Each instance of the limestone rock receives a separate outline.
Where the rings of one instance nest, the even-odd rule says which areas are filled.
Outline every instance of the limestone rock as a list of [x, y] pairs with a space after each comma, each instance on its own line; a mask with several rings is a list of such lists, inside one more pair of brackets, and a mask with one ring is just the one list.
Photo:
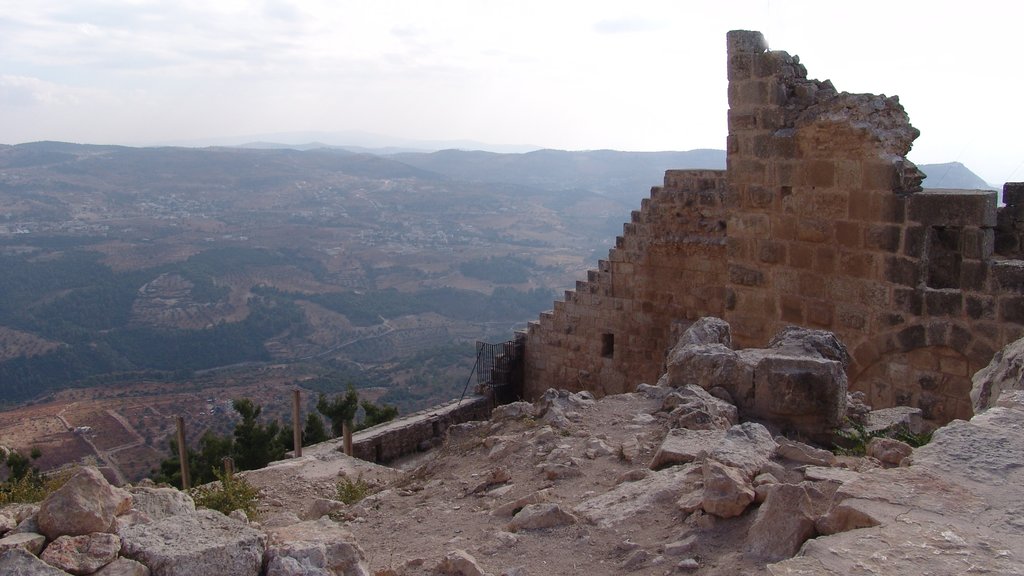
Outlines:
[[590, 459], [594, 459], [600, 457], [612, 455], [614, 452], [604, 441], [599, 438], [592, 437], [587, 439], [585, 446], [585, 456]]
[[150, 576], [150, 571], [148, 567], [136, 561], [125, 558], [118, 558], [97, 571], [93, 576]]
[[731, 328], [726, 321], [716, 317], [702, 317], [688, 327], [679, 338], [673, 348], [673, 352], [690, 345], [713, 344], [718, 344], [728, 347], [732, 347], [731, 334]]
[[294, 558], [285, 556], [279, 556], [271, 559], [267, 565], [266, 576], [334, 576], [333, 572], [325, 569], [302, 562]]
[[778, 445], [765, 427], [756, 423], [746, 422], [739, 425], [733, 426], [726, 431], [714, 430], [709, 431], [699, 430], [674, 429], [669, 431], [650, 464], [650, 468], [657, 469], [667, 466], [710, 458], [722, 463], [742, 470], [746, 478], [752, 478], [774, 455]]
[[799, 463], [817, 466], [834, 466], [836, 463], [836, 457], [832, 452], [814, 447], [803, 443], [788, 439], [782, 436], [774, 438], [778, 445], [777, 456]]
[[534, 407], [531, 403], [523, 401], [519, 401], [495, 407], [491, 414], [491, 422], [499, 422], [513, 420], [517, 420], [534, 417]]
[[1004, 347], [995, 354], [989, 364], [976, 373], [972, 379], [973, 386], [970, 395], [975, 415], [983, 412], [994, 405], [1003, 391], [1024, 389], [1024, 337]]
[[801, 485], [785, 484], [776, 484], [768, 494], [764, 502], [760, 507], [748, 533], [746, 549], [749, 554], [762, 560], [776, 561], [792, 557], [799, 549], [801, 545], [815, 534], [815, 517], [812, 503], [805, 487]]
[[702, 497], [702, 508], [707, 512], [722, 518], [729, 518], [741, 515], [754, 499], [755, 493], [742, 471], [722, 464], [714, 460], [706, 459], [703, 465], [703, 471], [704, 491]]
[[867, 433], [872, 434], [889, 432], [904, 431], [914, 434], [920, 434], [924, 429], [922, 412], [920, 408], [905, 406], [894, 407], [870, 411], [864, 418], [864, 428]]
[[664, 546], [664, 554], [671, 556], [682, 556], [691, 554], [696, 546], [698, 539], [697, 535], [692, 534], [682, 539], [669, 543]]
[[831, 332], [823, 330], [817, 330], [791, 325], [783, 327], [770, 341], [767, 348], [794, 356], [814, 357], [839, 362], [844, 370], [849, 367], [850, 357], [845, 345]]
[[67, 572], [51, 566], [22, 548], [18, 547], [0, 553], [0, 574], [16, 576], [68, 576]]
[[348, 506], [343, 502], [337, 500], [325, 498], [315, 498], [310, 504], [308, 508], [302, 513], [301, 520], [314, 520], [333, 513], [346, 509]]
[[0, 513], [0, 535], [3, 535], [12, 530], [16, 527], [18, 523], [14, 516], [6, 513]]
[[514, 515], [527, 505], [547, 502], [549, 493], [545, 490], [540, 490], [502, 505], [492, 510], [490, 515], [498, 517], [510, 517]]
[[114, 560], [117, 556], [121, 548], [121, 540], [117, 535], [106, 533], [94, 533], [88, 535], [59, 537], [49, 544], [40, 556], [42, 560], [53, 566], [75, 575], [84, 575], [91, 574]]
[[446, 554], [439, 564], [436, 572], [443, 574], [459, 576], [486, 576], [487, 573], [482, 569], [473, 556], [464, 550], [456, 549]]
[[889, 438], [879, 437], [875, 437], [870, 440], [867, 446], [866, 451], [868, 456], [873, 457], [886, 464], [895, 465], [899, 465], [902, 461], [913, 453], [913, 448], [909, 445], [901, 441]]
[[113, 528], [115, 515], [128, 511], [132, 501], [131, 494], [121, 489], [112, 487], [95, 467], [87, 467], [79, 470], [61, 487], [48, 496], [42, 503], [38, 515], [39, 532], [53, 540], [62, 535], [82, 535], [94, 532], [110, 532]]
[[683, 494], [694, 492], [699, 493], [703, 483], [703, 472], [700, 464], [687, 464], [680, 466], [676, 466], [655, 472], [649, 472], [647, 476], [632, 482], [621, 483], [611, 490], [589, 497], [575, 506], [573, 511], [587, 520], [603, 528], [619, 526], [627, 526], [654, 510], [668, 508]]
[[29, 532], [21, 533], [9, 534], [0, 540], [0, 552], [15, 548], [22, 548], [37, 556], [42, 550], [46, 541], [45, 535]]
[[123, 549], [122, 555], [147, 565], [155, 576], [211, 576], [225, 574], [240, 576], [257, 576], [260, 572], [267, 536], [244, 523], [238, 522], [212, 510], [201, 509], [193, 514], [171, 516], [149, 524], [132, 525], [122, 530]]
[[[277, 562], [278, 573], [283, 575], [289, 572], [282, 571], [286, 566], [297, 564], [307, 569], [314, 569], [340, 576], [359, 576], [368, 575], [369, 571], [365, 564], [365, 554], [356, 542], [352, 533], [341, 525], [327, 519], [321, 518], [287, 526], [269, 529], [269, 543], [266, 555], [271, 562], [278, 558], [283, 559]], [[285, 562], [283, 558], [289, 558], [295, 562]]]
[[651, 400], [661, 400], [673, 390], [670, 387], [662, 383], [663, 381], [667, 382], [666, 378], [664, 375], [657, 385], [652, 385], [644, 383], [639, 384], [636, 389], [637, 394]]
[[722, 343], [698, 343], [681, 339], [670, 355], [667, 364], [667, 383], [675, 388], [690, 384], [706, 389], [721, 387], [734, 401], [741, 417], [762, 419], [812, 437], [824, 437], [841, 425], [846, 414], [847, 386], [846, 368], [850, 355], [832, 333], [789, 326], [780, 331], [771, 342], [769, 348], [734, 351]]
[[135, 487], [128, 490], [132, 497], [132, 503], [131, 510], [143, 513], [152, 521], [175, 515], [194, 513], [196, 509], [194, 502], [190, 496], [184, 492], [170, 488]]
[[661, 411], [670, 412], [669, 421], [671, 426], [675, 428], [702, 429], [726, 429], [732, 425], [738, 423], [738, 413], [736, 407], [713, 396], [699, 386], [689, 384], [677, 389], [662, 399]]
[[528, 504], [514, 515], [509, 525], [512, 530], [524, 530], [544, 529], [573, 524], [577, 523], [577, 517], [563, 510], [557, 503]]

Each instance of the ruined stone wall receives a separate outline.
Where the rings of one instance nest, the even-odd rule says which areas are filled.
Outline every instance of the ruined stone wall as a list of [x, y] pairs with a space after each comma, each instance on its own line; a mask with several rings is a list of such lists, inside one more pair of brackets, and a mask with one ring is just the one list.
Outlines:
[[921, 191], [922, 174], [905, 158], [917, 133], [896, 97], [840, 93], [827, 81], [810, 80], [798, 58], [781, 51], [770, 51], [759, 32], [734, 31], [728, 37], [729, 106], [726, 173], [672, 172], [633, 218], [606, 262], [528, 330], [526, 349], [526, 394], [533, 397], [548, 387], [587, 389], [600, 393], [623, 392], [658, 376], [673, 323], [712, 314], [729, 320], [737, 346], [763, 346], [783, 325], [794, 324], [834, 331], [851, 351], [850, 388], [866, 392], [873, 406], [916, 405], [934, 422], [970, 417], [970, 376], [988, 362], [994, 351], [1024, 334], [1024, 263], [1018, 261], [1024, 244], [1024, 187], [1010, 184], [1004, 194], [1007, 206], [998, 210], [994, 191]]
[[525, 396], [532, 399], [550, 387], [593, 391], [600, 394], [622, 392], [642, 381], [654, 382], [662, 371], [665, 352], [670, 345], [673, 320], [692, 320], [708, 314], [722, 314], [725, 303], [725, 235], [727, 194], [724, 173], [718, 170], [667, 171], [663, 187], [656, 187], [627, 224], [607, 258], [570, 292], [527, 328], [525, 348]]
[[[488, 396], [472, 396], [459, 400], [455, 400], [414, 413], [358, 432], [353, 435], [353, 456], [365, 460], [378, 463], [388, 463], [400, 457], [440, 445], [448, 428], [454, 425], [475, 420], [484, 420], [490, 417], [492, 401]], [[341, 440], [337, 438], [338, 449], [341, 450]]]

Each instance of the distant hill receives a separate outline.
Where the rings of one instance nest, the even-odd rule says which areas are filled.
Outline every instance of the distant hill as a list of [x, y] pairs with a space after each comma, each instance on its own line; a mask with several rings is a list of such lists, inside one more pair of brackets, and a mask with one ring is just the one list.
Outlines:
[[923, 183], [924, 188], [937, 189], [995, 190], [997, 190], [958, 161], [949, 163], [927, 164], [918, 165], [918, 168], [928, 176]]
[[643, 152], [627, 152], [610, 150], [570, 151], [544, 149], [520, 154], [500, 154], [480, 151], [446, 150], [430, 153], [410, 153], [396, 154], [391, 157], [404, 163], [456, 179], [477, 182], [498, 182], [551, 190], [585, 189], [631, 205], [647, 194], [650, 188], [659, 184], [665, 170], [690, 168], [723, 169], [725, 165], [725, 154], [724, 150], [702, 149], [689, 151]]

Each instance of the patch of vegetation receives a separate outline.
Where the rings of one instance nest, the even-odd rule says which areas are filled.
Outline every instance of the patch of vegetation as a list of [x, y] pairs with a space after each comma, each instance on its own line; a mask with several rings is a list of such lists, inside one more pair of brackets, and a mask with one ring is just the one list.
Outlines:
[[503, 284], [518, 284], [528, 280], [530, 272], [536, 265], [529, 259], [508, 255], [506, 256], [494, 256], [462, 262], [459, 266], [460, 272], [465, 276]]
[[242, 477], [231, 475], [215, 470], [214, 473], [217, 481], [191, 489], [189, 493], [197, 506], [215, 510], [227, 515], [236, 510], [242, 510], [250, 520], [258, 519], [258, 512], [257, 508], [259, 491]]
[[903, 442], [915, 448], [925, 445], [931, 441], [932, 433], [928, 432], [917, 434], [910, 432], [904, 425], [891, 429], [867, 431], [864, 425], [855, 421], [847, 420], [847, 426], [834, 431], [839, 440], [833, 450], [834, 454], [846, 456], [862, 456], [866, 455], [868, 445], [873, 438], [882, 437], [895, 439]]
[[0, 483], [0, 505], [11, 503], [33, 503], [42, 501], [50, 494], [65, 484], [73, 472], [70, 470], [54, 474], [44, 475], [31, 464], [40, 457], [41, 453], [37, 448], [33, 448], [27, 457], [15, 451], [11, 451], [3, 462], [8, 472], [8, 480]]
[[338, 483], [336, 487], [336, 492], [337, 500], [350, 505], [358, 502], [372, 493], [373, 487], [360, 476], [354, 480], [347, 478], [342, 478]]

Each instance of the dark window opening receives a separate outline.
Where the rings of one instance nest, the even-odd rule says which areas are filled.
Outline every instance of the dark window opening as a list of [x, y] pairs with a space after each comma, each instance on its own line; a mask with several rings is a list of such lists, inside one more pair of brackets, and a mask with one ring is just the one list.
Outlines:
[[928, 256], [928, 272], [927, 285], [932, 288], [960, 288], [960, 281], [962, 255], [961, 246], [961, 229], [957, 227], [932, 227], [930, 236]]
[[608, 333], [606, 334], [602, 334], [601, 347], [601, 356], [607, 358], [612, 358], [614, 351], [614, 334]]

